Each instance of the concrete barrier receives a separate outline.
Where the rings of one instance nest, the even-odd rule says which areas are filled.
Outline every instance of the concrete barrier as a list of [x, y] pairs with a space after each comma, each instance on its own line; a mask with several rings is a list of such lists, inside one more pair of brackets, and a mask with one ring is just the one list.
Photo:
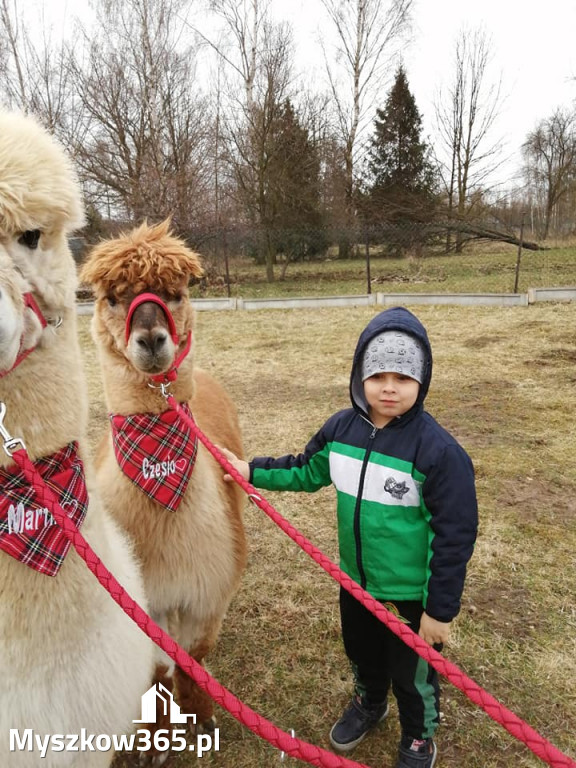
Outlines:
[[532, 304], [541, 301], [571, 301], [576, 299], [576, 287], [565, 287], [563, 288], [532, 288], [528, 289], [528, 303]]
[[378, 293], [378, 303], [387, 306], [402, 304], [441, 305], [480, 306], [528, 306], [528, 295], [526, 294], [443, 294], [436, 294], [416, 293], [412, 294], [398, 293]]
[[[237, 308], [249, 310], [283, 308], [281, 309], [296, 308], [313, 308], [328, 307], [351, 306], [371, 306], [377, 304], [377, 297], [375, 294], [365, 295], [320, 297], [269, 298], [255, 299], [238, 299]], [[196, 306], [196, 301], [192, 300], [193, 305]]]
[[[201, 311], [279, 309], [336, 307], [387, 306], [416, 304], [421, 305], [492, 306], [524, 306], [543, 301], [576, 301], [576, 286], [564, 288], [531, 288], [525, 293], [514, 294], [502, 293], [432, 294], [422, 293], [382, 293], [346, 296], [276, 298], [218, 298], [190, 299], [194, 308]], [[93, 302], [80, 302], [77, 306], [78, 315], [89, 315], [93, 313]]]
[[199, 310], [235, 310], [239, 308], [238, 303], [239, 299], [230, 297], [232, 298], [217, 298], [195, 299], [191, 300], [194, 307]]

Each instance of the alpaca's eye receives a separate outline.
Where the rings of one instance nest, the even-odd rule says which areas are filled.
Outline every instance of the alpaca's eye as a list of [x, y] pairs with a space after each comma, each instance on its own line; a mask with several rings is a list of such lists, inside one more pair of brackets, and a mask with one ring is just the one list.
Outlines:
[[41, 234], [41, 231], [37, 229], [33, 230], [28, 230], [22, 233], [18, 239], [18, 243], [27, 247], [32, 250], [36, 249], [38, 245]]
[[110, 295], [111, 296], [107, 296], [107, 300], [110, 307], [115, 307], [117, 303], [117, 301], [115, 297]]

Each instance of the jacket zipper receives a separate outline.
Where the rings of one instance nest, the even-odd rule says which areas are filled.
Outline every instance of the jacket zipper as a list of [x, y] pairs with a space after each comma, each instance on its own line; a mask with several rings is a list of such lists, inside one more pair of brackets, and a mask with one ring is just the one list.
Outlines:
[[362, 560], [362, 549], [360, 525], [360, 514], [365, 476], [367, 469], [368, 462], [372, 449], [372, 443], [378, 430], [373, 424], [372, 429], [367, 446], [360, 475], [358, 492], [354, 515], [354, 522], [353, 526], [356, 545], [356, 558], [357, 566], [360, 577], [360, 584], [365, 590], [366, 586], [366, 577]]

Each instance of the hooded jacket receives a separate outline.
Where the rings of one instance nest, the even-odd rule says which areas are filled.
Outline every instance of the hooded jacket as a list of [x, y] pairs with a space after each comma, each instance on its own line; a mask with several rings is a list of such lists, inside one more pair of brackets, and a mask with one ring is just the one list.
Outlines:
[[[378, 600], [420, 600], [429, 616], [441, 621], [450, 621], [458, 613], [467, 567], [475, 542], [478, 518], [473, 465], [469, 457], [459, 443], [423, 409], [432, 374], [432, 353], [425, 328], [413, 314], [404, 308], [397, 307], [384, 311], [372, 319], [359, 337], [353, 360], [350, 382], [351, 407], [333, 415], [311, 439], [303, 452], [297, 456], [288, 455], [277, 459], [260, 457], [250, 461], [251, 481], [257, 487], [273, 490], [314, 491], [331, 483], [336, 488], [340, 568]], [[361, 375], [361, 364], [366, 346], [376, 335], [393, 330], [404, 331], [419, 340], [426, 353], [426, 362], [417, 400], [411, 409], [379, 429], [370, 421]]]

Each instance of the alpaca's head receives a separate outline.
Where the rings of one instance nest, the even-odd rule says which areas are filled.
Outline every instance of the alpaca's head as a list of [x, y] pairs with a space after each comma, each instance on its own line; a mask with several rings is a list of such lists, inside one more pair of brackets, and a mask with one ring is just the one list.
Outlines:
[[[137, 369], [146, 374], [160, 374], [170, 369], [178, 353], [186, 343], [187, 334], [192, 330], [193, 312], [188, 297], [188, 286], [191, 278], [197, 278], [203, 274], [198, 255], [190, 250], [185, 243], [170, 232], [169, 222], [165, 221], [152, 227], [145, 223], [131, 232], [101, 243], [92, 250], [80, 273], [80, 279], [92, 286], [95, 298], [95, 312], [94, 327], [97, 340], [120, 353]], [[127, 317], [134, 298], [145, 293], [152, 293], [159, 297], [170, 312], [174, 325], [159, 305], [151, 301], [142, 302], [132, 313], [127, 328]]]
[[0, 112], [0, 372], [11, 369], [19, 350], [25, 350], [39, 343], [43, 330], [37, 317], [24, 301], [24, 294], [32, 294], [49, 321], [74, 304], [76, 280], [75, 266], [68, 246], [67, 235], [83, 224], [83, 211], [79, 186], [71, 164], [60, 145], [33, 119], [20, 114]]

